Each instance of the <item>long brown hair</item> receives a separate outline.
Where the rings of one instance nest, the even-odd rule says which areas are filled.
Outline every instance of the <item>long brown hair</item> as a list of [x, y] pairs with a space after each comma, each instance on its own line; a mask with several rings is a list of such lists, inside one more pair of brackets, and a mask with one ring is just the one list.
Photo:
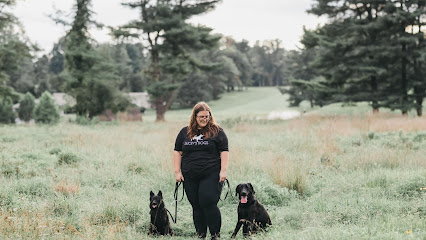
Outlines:
[[194, 106], [190, 119], [190, 123], [189, 121], [187, 136], [191, 139], [196, 135], [199, 130], [198, 129], [198, 125], [196, 120], [197, 114], [201, 111], [208, 111], [209, 113], [210, 118], [206, 126], [202, 129], [201, 128], [201, 132], [205, 137], [205, 139], [216, 136], [218, 134], [219, 130], [219, 125], [217, 125], [214, 119], [213, 115], [209, 106], [204, 102], [199, 102]]

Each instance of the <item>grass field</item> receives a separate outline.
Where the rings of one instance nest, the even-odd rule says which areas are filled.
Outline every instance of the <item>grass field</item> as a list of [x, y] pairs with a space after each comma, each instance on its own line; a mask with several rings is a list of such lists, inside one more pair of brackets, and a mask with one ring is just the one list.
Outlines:
[[[234, 194], [236, 184], [251, 181], [256, 191], [256, 196], [269, 211], [273, 224], [267, 232], [255, 235], [251, 239], [426, 239], [426, 119], [412, 116], [404, 117], [397, 113], [387, 112], [372, 116], [367, 104], [344, 108], [335, 105], [313, 110], [293, 120], [265, 120], [270, 111], [287, 111], [286, 98], [274, 88], [251, 88], [246, 91], [232, 93], [215, 102], [210, 103], [218, 123], [226, 130], [230, 144], [230, 156], [228, 176]], [[0, 125], [0, 239], [151, 239], [147, 235], [149, 223], [149, 192], [162, 190], [167, 208], [174, 212], [173, 190], [175, 185], [172, 163], [172, 152], [175, 138], [180, 128], [187, 124], [191, 110], [177, 110], [166, 113], [166, 123], [154, 123], [155, 113], [149, 110], [141, 123], [101, 123], [83, 126], [68, 122], [66, 118], [55, 126], [38, 126], [30, 125], [10, 126]], [[178, 204], [178, 224], [171, 224], [177, 236], [159, 239], [195, 239], [190, 206], [186, 199]], [[237, 221], [237, 201], [230, 197], [218, 203], [222, 213], [222, 239], [229, 239]], [[236, 239], [243, 239], [241, 231]]]

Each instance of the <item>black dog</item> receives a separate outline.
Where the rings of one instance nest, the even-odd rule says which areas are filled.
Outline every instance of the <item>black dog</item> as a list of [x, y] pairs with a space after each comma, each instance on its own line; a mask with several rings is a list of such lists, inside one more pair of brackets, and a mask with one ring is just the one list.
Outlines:
[[151, 190], [150, 195], [150, 208], [151, 222], [149, 231], [149, 235], [155, 234], [166, 235], [174, 235], [174, 233], [170, 226], [170, 224], [166, 209], [163, 200], [162, 193], [160, 190], [156, 196]]
[[265, 229], [267, 226], [272, 224], [269, 216], [266, 210], [256, 198], [254, 194], [255, 192], [251, 183], [240, 183], [236, 188], [236, 196], [239, 195], [238, 216], [238, 221], [234, 231], [231, 237], [234, 238], [243, 224], [243, 235], [247, 236], [259, 230]]

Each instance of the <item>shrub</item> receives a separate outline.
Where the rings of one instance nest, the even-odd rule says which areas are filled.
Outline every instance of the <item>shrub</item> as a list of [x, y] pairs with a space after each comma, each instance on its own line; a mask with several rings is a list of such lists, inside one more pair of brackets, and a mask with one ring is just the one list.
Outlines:
[[50, 150], [49, 153], [53, 155], [59, 155], [57, 154], [61, 153], [62, 150], [59, 148], [54, 148]]
[[30, 121], [32, 119], [35, 106], [35, 99], [31, 93], [26, 93], [24, 97], [20, 102], [20, 105], [18, 111], [18, 117], [26, 122]]
[[36, 106], [34, 114], [35, 121], [38, 123], [42, 123], [46, 124], [55, 123], [59, 121], [59, 111], [52, 97], [49, 92], [45, 91], [41, 96], [39, 104]]
[[79, 161], [79, 157], [76, 155], [72, 153], [60, 153], [58, 157], [58, 164], [61, 165], [70, 165], [75, 164]]
[[15, 115], [13, 109], [13, 104], [7, 101], [1, 101], [0, 99], [0, 123], [6, 123], [6, 124], [10, 123], [14, 123], [15, 119]]

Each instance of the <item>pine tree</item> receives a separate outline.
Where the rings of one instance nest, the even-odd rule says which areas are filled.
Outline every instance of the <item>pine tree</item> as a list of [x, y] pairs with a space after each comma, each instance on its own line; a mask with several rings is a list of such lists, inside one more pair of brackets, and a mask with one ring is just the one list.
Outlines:
[[58, 122], [60, 117], [58, 108], [57, 107], [55, 103], [53, 98], [50, 93], [46, 91], [42, 95], [39, 100], [39, 102], [35, 108], [34, 113], [34, 118], [36, 122], [36, 123], [49, 124], [57, 123]]
[[420, 32], [413, 34], [406, 31], [411, 27], [424, 25], [425, 17], [424, 0], [413, 1], [403, 0], [394, 1], [388, 0], [366, 1], [344, 0], [317, 0], [309, 12], [320, 16], [325, 15], [330, 18], [330, 22], [310, 33], [316, 36], [318, 49], [318, 57], [313, 64], [319, 73], [327, 79], [328, 86], [336, 91], [333, 101], [367, 101], [371, 103], [374, 112], [378, 112], [379, 107], [385, 107], [401, 110], [404, 115], [417, 103], [417, 109], [421, 109], [421, 104], [424, 97], [424, 76], [422, 71], [424, 51], [424, 34]]
[[20, 66], [23, 60], [30, 58], [30, 47], [26, 42], [22, 41], [22, 37], [19, 32], [16, 31], [19, 22], [13, 14], [8, 9], [16, 4], [16, 0], [0, 0], [0, 101], [15, 101], [19, 98], [13, 88], [14, 81], [19, 78]]
[[203, 13], [212, 9], [219, 0], [201, 0], [197, 1], [183, 0], [178, 1], [160, 0], [141, 0], [122, 4], [136, 10], [141, 13], [141, 18], [133, 21], [126, 25], [114, 31], [115, 37], [138, 37], [141, 39], [147, 39], [149, 55], [151, 61], [148, 69], [146, 72], [150, 82], [148, 89], [157, 112], [156, 121], [165, 121], [165, 113], [171, 105], [175, 96], [176, 91], [185, 77], [190, 73], [192, 68], [202, 68], [203, 64], [195, 58], [193, 52], [211, 48], [216, 46], [221, 36], [210, 35], [211, 29], [203, 26], [195, 26], [187, 22], [188, 19], [195, 15]]
[[15, 114], [13, 110], [13, 105], [11, 101], [5, 100], [0, 99], [0, 123], [4, 123], [8, 124], [10, 123], [14, 123], [15, 118]]
[[92, 12], [90, 10], [91, 0], [76, 0], [76, 12], [71, 30], [67, 34], [65, 40], [65, 71], [64, 76], [67, 80], [65, 87], [66, 92], [76, 99], [76, 103], [75, 108], [78, 115], [85, 117], [91, 118], [102, 113], [107, 109], [111, 109], [114, 112], [121, 110], [129, 103], [117, 89], [119, 78], [116, 73], [116, 69], [111, 62], [105, 61], [93, 48], [90, 42], [90, 37], [88, 31], [90, 25], [94, 24], [100, 26], [91, 19]]
[[28, 122], [32, 119], [35, 106], [35, 100], [34, 96], [30, 93], [26, 93], [23, 98], [20, 102], [20, 105], [18, 111], [18, 117], [26, 122]]

